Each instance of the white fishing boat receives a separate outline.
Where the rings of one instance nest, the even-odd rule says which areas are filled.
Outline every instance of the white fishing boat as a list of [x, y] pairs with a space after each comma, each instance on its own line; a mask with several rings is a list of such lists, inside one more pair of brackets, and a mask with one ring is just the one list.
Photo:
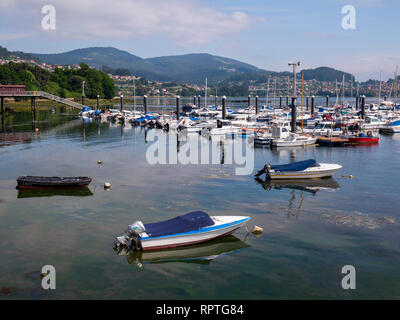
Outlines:
[[335, 172], [339, 170], [342, 166], [338, 164], [334, 164], [318, 163], [313, 159], [306, 160], [282, 165], [265, 165], [264, 168], [257, 172], [256, 177], [258, 177], [265, 173], [268, 180], [269, 179], [307, 179], [320, 178], [331, 177]]
[[259, 145], [270, 145], [274, 138], [275, 139], [283, 139], [289, 136], [290, 132], [289, 129], [291, 128], [284, 126], [273, 126], [270, 131], [267, 131], [263, 133], [257, 133], [254, 139], [254, 144]]
[[114, 242], [115, 247], [124, 247], [131, 251], [141, 250], [142, 251], [157, 250], [182, 246], [200, 243], [217, 238], [229, 235], [246, 223], [252, 218], [245, 216], [210, 216], [206, 213], [202, 211], [195, 211], [169, 220], [147, 224], [138, 221], [133, 224], [128, 226], [128, 230], [121, 236], [116, 238]]
[[271, 145], [274, 147], [287, 147], [302, 146], [311, 145], [316, 143], [317, 138], [308, 136], [301, 135], [294, 133], [290, 133], [284, 138], [276, 139], [272, 139]]

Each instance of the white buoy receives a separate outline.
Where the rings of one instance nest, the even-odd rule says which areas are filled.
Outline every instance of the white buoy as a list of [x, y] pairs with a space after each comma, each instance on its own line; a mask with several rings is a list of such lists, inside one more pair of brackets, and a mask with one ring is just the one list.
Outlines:
[[112, 186], [111, 185], [109, 182], [105, 182], [104, 184], [104, 188], [107, 189], [108, 189]]

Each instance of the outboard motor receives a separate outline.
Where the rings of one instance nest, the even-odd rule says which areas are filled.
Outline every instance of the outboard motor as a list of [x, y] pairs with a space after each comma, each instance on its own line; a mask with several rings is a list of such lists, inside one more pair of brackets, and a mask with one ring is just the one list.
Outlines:
[[259, 178], [258, 177], [265, 173], [266, 175], [266, 179], [270, 179], [270, 171], [271, 167], [270, 164], [266, 164], [263, 168], [256, 173], [255, 176], [255, 177]]
[[114, 242], [114, 248], [116, 249], [120, 249], [125, 248], [128, 252], [132, 251], [143, 250], [141, 242], [141, 238], [140, 235], [145, 232], [145, 228], [142, 222], [140, 221], [136, 221], [136, 222], [128, 226], [128, 228], [122, 236], [116, 238]]

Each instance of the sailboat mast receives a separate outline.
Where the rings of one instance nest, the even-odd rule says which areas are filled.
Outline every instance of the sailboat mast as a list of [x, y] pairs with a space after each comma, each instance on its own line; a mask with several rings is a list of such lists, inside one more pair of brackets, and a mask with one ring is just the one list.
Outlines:
[[344, 106], [344, 102], [345, 90], [345, 76], [343, 73], [342, 86], [342, 106]]
[[205, 109], [207, 106], [207, 77], [205, 80]]

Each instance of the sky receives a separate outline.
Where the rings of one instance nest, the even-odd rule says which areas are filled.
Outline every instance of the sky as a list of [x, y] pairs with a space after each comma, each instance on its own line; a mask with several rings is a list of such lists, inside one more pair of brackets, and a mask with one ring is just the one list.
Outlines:
[[[112, 46], [144, 58], [192, 53], [208, 53], [240, 60], [266, 70], [279, 71], [290, 71], [288, 61], [300, 61], [300, 69], [328, 66], [354, 74], [357, 80], [380, 79], [393, 78], [396, 66], [400, 64], [399, 18], [400, 2], [395, 0], [305, 0], [299, 1], [275, 0], [71, 0], [0, 0], [0, 45], [11, 50], [39, 53], [58, 53], [91, 46]], [[41, 11], [44, 5], [52, 5], [55, 9], [55, 30], [45, 30], [42, 25], [42, 19], [47, 15]], [[351, 4], [355, 10], [355, 20], [346, 20], [354, 23], [355, 29], [344, 29], [341, 22], [349, 12], [342, 13], [342, 7]]]

